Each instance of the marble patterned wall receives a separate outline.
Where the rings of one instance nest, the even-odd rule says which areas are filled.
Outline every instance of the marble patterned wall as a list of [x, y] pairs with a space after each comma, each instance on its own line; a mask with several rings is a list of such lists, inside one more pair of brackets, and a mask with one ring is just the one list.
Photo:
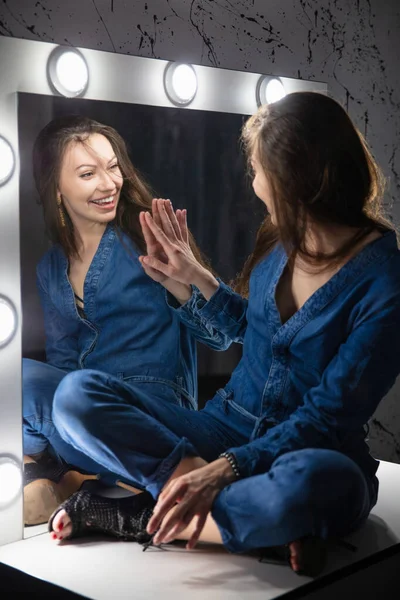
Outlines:
[[[333, 97], [342, 103], [367, 139], [389, 181], [385, 201], [389, 215], [395, 223], [400, 224], [400, 70], [398, 66], [400, 51], [400, 2], [395, 0], [116, 0], [4, 0], [0, 5], [0, 34], [106, 51], [172, 60], [182, 60], [194, 63], [326, 82]], [[400, 379], [376, 412], [371, 423], [370, 442], [373, 453], [380, 458], [400, 463]]]

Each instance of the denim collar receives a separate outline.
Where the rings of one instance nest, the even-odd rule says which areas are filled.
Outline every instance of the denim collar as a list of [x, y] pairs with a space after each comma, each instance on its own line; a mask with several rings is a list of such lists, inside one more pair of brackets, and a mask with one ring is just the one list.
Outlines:
[[278, 263], [268, 291], [266, 307], [271, 330], [275, 333], [273, 342], [289, 344], [291, 340], [298, 331], [338, 295], [349, 283], [354, 281], [373, 264], [385, 259], [398, 252], [397, 239], [394, 231], [387, 231], [379, 238], [369, 243], [343, 266], [322, 286], [314, 293], [297, 312], [282, 325], [275, 298], [278, 283], [288, 262], [288, 257], [282, 247], [279, 248], [280, 258], [278, 253], [277, 259]]
[[[117, 234], [115, 226], [112, 223], [108, 223], [86, 275], [84, 285], [84, 309], [86, 317], [90, 320], [91, 315], [93, 315], [95, 304], [95, 299], [99, 278], [104, 267], [110, 256]], [[73, 288], [69, 280], [69, 260], [60, 248], [62, 265], [64, 275], [62, 281], [62, 293], [64, 301], [64, 308], [67, 315], [73, 318], [81, 319], [76, 307]]]

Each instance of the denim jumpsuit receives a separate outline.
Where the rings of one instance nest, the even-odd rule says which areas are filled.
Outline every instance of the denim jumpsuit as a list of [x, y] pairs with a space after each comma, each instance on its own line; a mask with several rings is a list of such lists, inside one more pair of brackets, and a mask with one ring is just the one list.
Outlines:
[[308, 534], [322, 537], [346, 535], [363, 523], [377, 500], [378, 484], [376, 473], [379, 463], [369, 454], [364, 427], [400, 372], [400, 256], [394, 232], [387, 232], [379, 239], [369, 244], [347, 263], [283, 325], [275, 301], [276, 288], [287, 262], [286, 252], [278, 245], [252, 272], [248, 302], [222, 283], [208, 302], [195, 288], [189, 301], [183, 306], [174, 306], [175, 313], [187, 327], [210, 331], [210, 341], [219, 335], [244, 344], [242, 358], [225, 388], [219, 390], [202, 411], [189, 411], [162, 395], [148, 394], [145, 385], [131, 385], [113, 375], [91, 369], [77, 370], [65, 376], [55, 392], [53, 419], [63, 440], [127, 481], [138, 482], [156, 498], [182, 457], [198, 455], [211, 462], [227, 449], [235, 455], [242, 477], [223, 489], [214, 500], [212, 513], [227, 549], [233, 552], [244, 552], [254, 548], [285, 544]]
[[181, 321], [179, 313], [167, 304], [165, 289], [146, 275], [138, 259], [139, 253], [132, 242], [110, 224], [106, 229], [89, 269], [84, 284], [84, 316], [80, 315], [75, 304], [74, 293], [68, 278], [68, 262], [61, 248], [55, 244], [43, 258], [37, 267], [37, 282], [44, 315], [47, 363], [23, 359], [23, 414], [24, 454], [34, 455], [48, 448], [67, 462], [90, 472], [108, 474], [103, 465], [96, 464], [90, 457], [90, 453], [83, 454], [61, 439], [53, 421], [53, 399], [58, 386], [68, 372], [94, 369], [110, 375], [135, 393], [138, 389], [144, 395], [190, 409], [197, 409], [197, 375], [196, 340], [207, 339], [207, 344], [222, 350], [230, 344], [224, 335], [212, 331], [208, 325], [195, 322], [186, 324]]

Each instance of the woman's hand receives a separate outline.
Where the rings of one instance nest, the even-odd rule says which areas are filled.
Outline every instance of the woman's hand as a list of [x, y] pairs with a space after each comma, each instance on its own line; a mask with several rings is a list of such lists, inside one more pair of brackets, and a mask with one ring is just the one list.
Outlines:
[[186, 547], [190, 549], [194, 548], [199, 538], [215, 498], [224, 487], [236, 479], [229, 462], [223, 458], [202, 467], [189, 472], [169, 482], [160, 495], [146, 530], [151, 534], [157, 531], [153, 541], [157, 544], [170, 542], [180, 533], [188, 527], [192, 520], [196, 518], [196, 525]]
[[210, 298], [218, 287], [219, 283], [210, 272], [197, 261], [190, 247], [186, 217], [186, 210], [179, 211], [175, 214], [169, 201], [158, 201], [159, 224], [148, 212], [142, 213], [140, 217], [147, 226], [154, 238], [161, 248], [163, 253], [162, 260], [156, 256], [139, 257], [144, 267], [159, 272], [165, 276], [185, 285], [195, 284], [201, 290], [206, 299]]
[[[141, 255], [139, 259], [146, 274], [155, 281], [162, 284], [169, 291], [182, 303], [186, 302], [191, 297], [191, 290], [190, 286], [179, 283], [171, 279], [167, 275], [145, 263]], [[139, 218], [147, 250], [148, 256], [164, 263], [168, 265], [168, 259], [161, 244], [157, 240], [148, 225], [144, 216], [145, 213], [140, 213]], [[159, 228], [162, 226], [160, 215], [160, 207], [165, 201], [161, 199], [153, 199], [152, 206], [153, 219]], [[181, 213], [178, 218], [182, 219]]]

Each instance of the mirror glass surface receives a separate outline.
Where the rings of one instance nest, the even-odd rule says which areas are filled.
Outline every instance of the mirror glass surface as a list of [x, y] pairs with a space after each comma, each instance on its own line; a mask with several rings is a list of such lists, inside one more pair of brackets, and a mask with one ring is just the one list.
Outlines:
[[[158, 107], [20, 93], [18, 97], [18, 120], [20, 159], [20, 230], [22, 306], [23, 312], [22, 356], [45, 361], [43, 318], [36, 286], [36, 265], [49, 247], [45, 232], [42, 208], [39, 203], [33, 180], [31, 161], [33, 144], [40, 130], [52, 119], [66, 114], [80, 114], [114, 127], [126, 141], [131, 161], [152, 187], [155, 197], [170, 198], [175, 208], [187, 208], [189, 225], [198, 245], [220, 277], [228, 283], [239, 272], [246, 258], [253, 248], [256, 232], [265, 214], [264, 206], [254, 195], [239, 140], [241, 128], [247, 116], [243, 115], [165, 107]], [[217, 388], [225, 384], [241, 356], [241, 347], [235, 344], [226, 352], [215, 352], [198, 343], [199, 407], [214, 394]], [[26, 528], [26, 533], [30, 536], [35, 528]]]

